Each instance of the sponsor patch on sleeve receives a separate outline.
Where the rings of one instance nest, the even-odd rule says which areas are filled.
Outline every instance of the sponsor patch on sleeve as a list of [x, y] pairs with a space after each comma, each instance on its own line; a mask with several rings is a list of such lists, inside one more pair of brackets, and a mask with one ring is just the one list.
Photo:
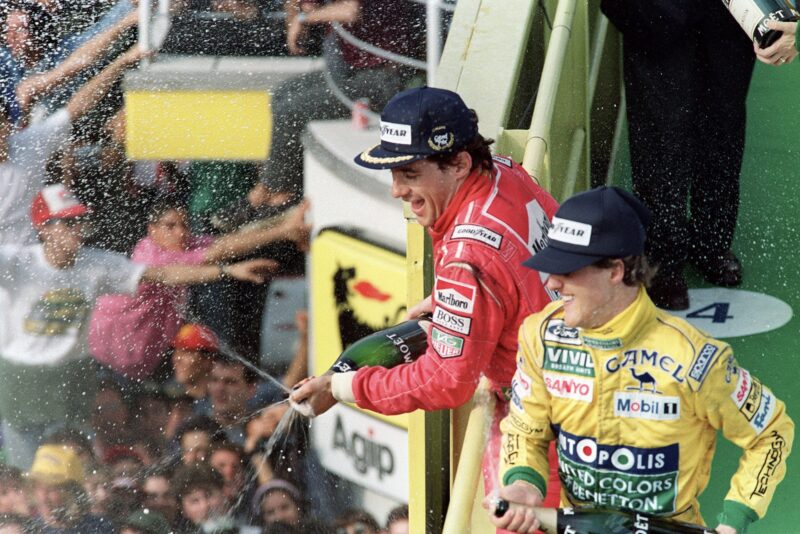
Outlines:
[[[731, 397], [738, 409], [742, 409], [750, 394], [753, 384], [753, 380], [749, 372], [745, 369], [739, 367], [737, 382], [735, 389], [731, 394]], [[760, 383], [758, 386], [760, 390]], [[759, 399], [760, 397], [760, 392], [759, 393]]]
[[452, 313], [441, 307], [437, 306], [434, 310], [432, 318], [432, 322], [447, 329], [466, 335], [469, 335], [471, 330], [471, 318]]
[[444, 332], [435, 327], [431, 328], [431, 345], [439, 356], [446, 359], [460, 356], [463, 351], [464, 338]]
[[482, 226], [471, 224], [456, 225], [451, 235], [451, 239], [467, 239], [477, 241], [488, 245], [499, 250], [503, 239], [500, 234]]
[[734, 393], [735, 397], [733, 401], [737, 402], [740, 411], [748, 421], [752, 421], [756, 414], [760, 409], [762, 398], [762, 384], [756, 379], [748, 374], [748, 378], [749, 382], [745, 383], [743, 380], [742, 386], [742, 390], [746, 392], [742, 400], [738, 402], [738, 393]]
[[521, 411], [523, 410], [522, 401], [527, 398], [530, 397], [531, 393], [532, 380], [528, 375], [518, 368], [512, 380], [512, 401], [517, 408]]
[[772, 431], [770, 435], [771, 440], [771, 444], [770, 448], [765, 455], [764, 461], [757, 475], [753, 491], [750, 498], [765, 496], [769, 487], [771, 478], [778, 466], [782, 463], [783, 451], [786, 446], [786, 441], [777, 431]]
[[542, 429], [535, 429], [530, 425], [521, 417], [512, 411], [511, 410], [508, 417], [509, 417], [508, 421], [510, 425], [520, 432], [525, 435], [531, 435], [535, 433], [543, 433]]
[[715, 345], [708, 343], [706, 343], [700, 350], [693, 363], [689, 371], [688, 376], [697, 382], [700, 387], [712, 366], [720, 349]]
[[434, 303], [454, 312], [469, 314], [473, 313], [476, 293], [476, 286], [452, 280], [438, 276], [434, 290]]
[[756, 435], [760, 435], [773, 419], [777, 400], [769, 389], [765, 387], [762, 387], [760, 404], [754, 416], [750, 422], [751, 427], [755, 430]]

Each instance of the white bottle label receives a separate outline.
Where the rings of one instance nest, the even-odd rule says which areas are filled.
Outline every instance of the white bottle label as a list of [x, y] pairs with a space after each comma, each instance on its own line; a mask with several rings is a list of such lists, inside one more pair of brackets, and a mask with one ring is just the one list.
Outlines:
[[753, 39], [756, 27], [764, 18], [766, 14], [754, 0], [723, 0], [731, 14], [751, 39]]

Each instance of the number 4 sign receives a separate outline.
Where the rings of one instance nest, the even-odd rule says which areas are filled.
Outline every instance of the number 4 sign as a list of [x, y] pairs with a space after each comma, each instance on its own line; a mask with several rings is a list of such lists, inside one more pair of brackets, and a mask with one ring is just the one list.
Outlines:
[[713, 323], [723, 323], [728, 319], [733, 319], [734, 317], [728, 314], [730, 303], [726, 302], [716, 302], [691, 312], [686, 315], [687, 318], [698, 319], [711, 319]]

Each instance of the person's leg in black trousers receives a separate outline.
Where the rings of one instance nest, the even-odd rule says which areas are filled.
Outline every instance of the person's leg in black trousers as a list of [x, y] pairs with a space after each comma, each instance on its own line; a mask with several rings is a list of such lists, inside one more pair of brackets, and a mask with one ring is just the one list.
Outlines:
[[736, 226], [739, 202], [739, 180], [745, 141], [746, 100], [755, 60], [751, 42], [720, 2], [713, 2], [709, 8], [717, 23], [698, 32], [700, 43], [698, 50], [700, 71], [695, 75], [704, 82], [703, 90], [699, 92], [701, 113], [696, 131], [697, 161], [691, 189], [690, 245], [689, 257], [708, 281], [720, 285], [738, 285], [741, 281], [739, 262], [729, 255]]
[[694, 171], [692, 163], [694, 147], [692, 133], [696, 119], [694, 85], [689, 65], [695, 55], [696, 42], [690, 38], [676, 40], [674, 46], [667, 48], [626, 36], [624, 40], [624, 68], [633, 186], [634, 192], [652, 212], [653, 217], [648, 228], [647, 253], [649, 260], [660, 268], [650, 293], [657, 305], [674, 309], [688, 306], [687, 286], [682, 273], [687, 256], [689, 233], [687, 218], [687, 201]]

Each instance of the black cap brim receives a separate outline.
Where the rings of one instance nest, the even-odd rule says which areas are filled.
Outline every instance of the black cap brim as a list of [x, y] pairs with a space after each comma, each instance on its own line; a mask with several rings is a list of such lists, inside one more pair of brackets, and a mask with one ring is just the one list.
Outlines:
[[371, 169], [389, 169], [402, 166], [428, 157], [424, 154], [404, 154], [383, 149], [379, 144], [367, 150], [354, 157], [354, 162], [363, 167]]
[[552, 246], [548, 246], [522, 263], [524, 266], [539, 271], [540, 273], [555, 274], [566, 274], [574, 272], [604, 258], [604, 256], [584, 255], [557, 249]]

